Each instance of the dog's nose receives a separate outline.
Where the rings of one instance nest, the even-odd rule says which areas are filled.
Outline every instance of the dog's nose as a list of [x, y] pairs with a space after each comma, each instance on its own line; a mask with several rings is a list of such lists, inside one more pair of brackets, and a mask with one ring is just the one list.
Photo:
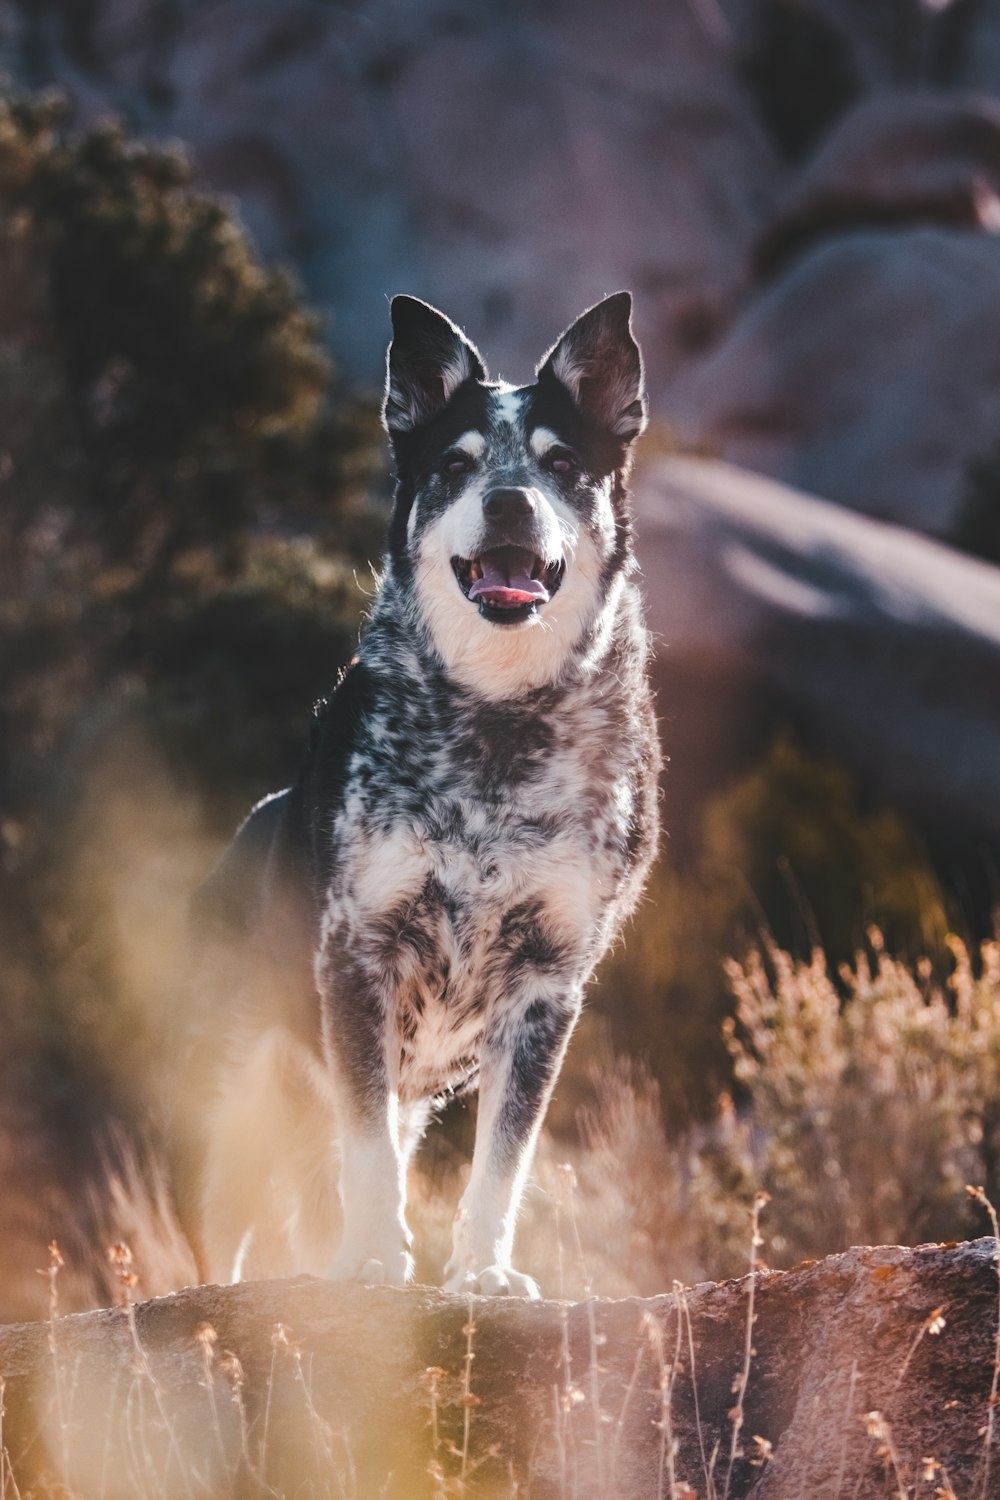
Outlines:
[[518, 488], [498, 488], [489, 492], [484, 498], [483, 505], [485, 515], [491, 519], [512, 521], [535, 512], [535, 501], [529, 490]]

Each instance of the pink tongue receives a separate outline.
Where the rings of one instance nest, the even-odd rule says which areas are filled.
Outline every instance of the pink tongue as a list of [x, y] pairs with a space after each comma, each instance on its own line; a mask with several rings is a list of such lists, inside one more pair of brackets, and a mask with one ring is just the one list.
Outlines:
[[470, 600], [485, 599], [487, 603], [500, 607], [515, 607], [540, 600], [547, 601], [550, 595], [540, 580], [533, 578], [516, 562], [512, 563], [505, 556], [485, 553], [478, 559], [484, 575], [472, 584], [468, 596]]

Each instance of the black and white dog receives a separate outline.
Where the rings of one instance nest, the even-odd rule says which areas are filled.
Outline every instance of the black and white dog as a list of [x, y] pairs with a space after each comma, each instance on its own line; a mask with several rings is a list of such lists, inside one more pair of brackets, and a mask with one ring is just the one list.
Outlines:
[[202, 925], [227, 955], [217, 969], [233, 1003], [202, 1008], [198, 1054], [210, 1103], [197, 1147], [196, 1232], [204, 1274], [216, 1280], [305, 1271], [401, 1286], [413, 1272], [405, 1208], [407, 1163], [437, 1100], [478, 1083], [478, 1124], [470, 1177], [458, 1210], [446, 1289], [538, 1296], [534, 1281], [511, 1267], [515, 1217], [536, 1137], [591, 973], [638, 899], [657, 841], [658, 752], [625, 486], [630, 446], [646, 422], [641, 356], [630, 329], [630, 295], [619, 292], [584, 313], [555, 344], [526, 388], [490, 382], [479, 352], [445, 316], [412, 297], [394, 299], [384, 417], [399, 474], [384, 570], [355, 661], [321, 709], [297, 783], [257, 805], [200, 895]]

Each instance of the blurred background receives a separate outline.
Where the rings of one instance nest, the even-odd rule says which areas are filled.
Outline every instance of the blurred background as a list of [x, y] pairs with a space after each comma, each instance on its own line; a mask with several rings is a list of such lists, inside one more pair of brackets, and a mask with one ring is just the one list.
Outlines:
[[[667, 770], [663, 857], [640, 915], [598, 977], [551, 1114], [521, 1233], [527, 1270], [559, 1266], [563, 1290], [644, 1291], [739, 1270], [748, 1255], [747, 1206], [758, 1187], [770, 1192], [767, 1257], [781, 1265], [861, 1240], [916, 1240], [978, 1232], [964, 1183], [1000, 1190], [1000, 959], [993, 941], [1000, 823], [1000, 0], [371, 0], [0, 0], [0, 733], [0, 1319], [43, 1315], [48, 1241], [61, 1244], [63, 1307], [84, 1307], [113, 1294], [105, 1246], [128, 1238], [144, 1292], [165, 1291], [193, 1274], [160, 1177], [147, 1107], [165, 1044], [187, 899], [252, 801], [293, 778], [312, 707], [351, 656], [379, 554], [391, 484], [377, 414], [391, 293], [429, 298], [469, 331], [497, 375], [521, 383], [570, 319], [604, 294], [628, 286], [647, 363], [652, 420], [633, 477]], [[426, 1277], [438, 1276], [471, 1127], [460, 1110], [433, 1132], [414, 1183]]]

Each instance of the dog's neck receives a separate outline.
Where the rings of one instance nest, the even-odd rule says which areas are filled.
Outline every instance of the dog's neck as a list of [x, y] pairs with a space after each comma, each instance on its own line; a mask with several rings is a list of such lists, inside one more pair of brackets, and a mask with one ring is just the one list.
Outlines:
[[[561, 652], [552, 650], [545, 625], [513, 630], [483, 624], [463, 599], [462, 606], [469, 611], [468, 630], [486, 633], [486, 649], [479, 640], [467, 659], [463, 654], [464, 639], [455, 641], [456, 664], [445, 661], [412, 594], [398, 585], [390, 566], [384, 574], [360, 642], [359, 659], [374, 675], [427, 686], [438, 699], [513, 705], [533, 702], [540, 691], [558, 698], [592, 684], [603, 675], [620, 673], [623, 655], [634, 654], [637, 637], [632, 626], [639, 608], [638, 594], [621, 571], [612, 582], [600, 611]], [[469, 658], [474, 664], [473, 670], [466, 669]]]

